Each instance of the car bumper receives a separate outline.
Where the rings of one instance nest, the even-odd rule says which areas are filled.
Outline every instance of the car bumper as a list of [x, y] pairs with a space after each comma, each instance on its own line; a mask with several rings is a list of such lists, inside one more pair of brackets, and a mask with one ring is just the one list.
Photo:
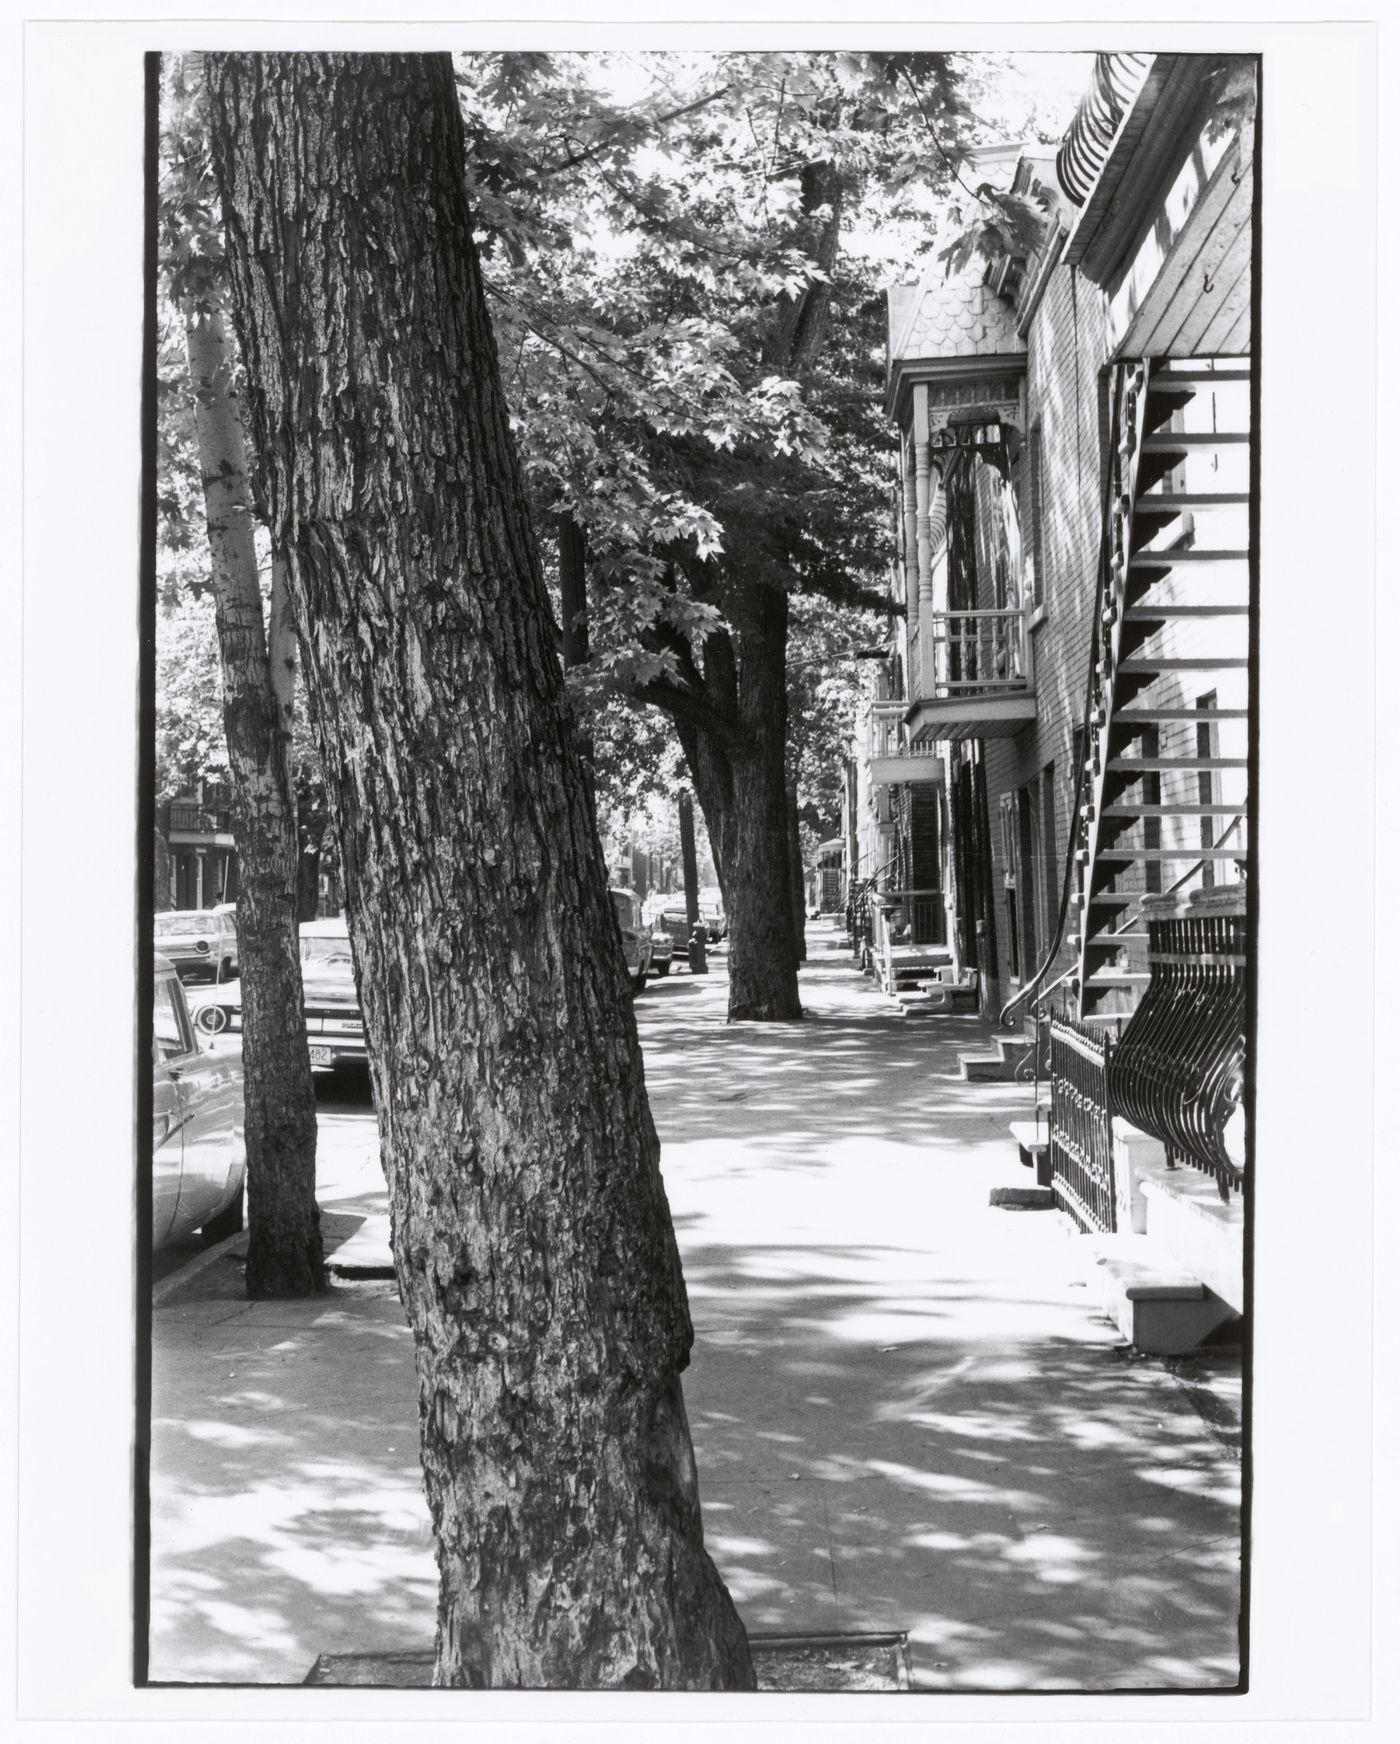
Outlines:
[[218, 960], [212, 951], [199, 951], [193, 948], [171, 948], [162, 944], [161, 953], [175, 968], [177, 973], [184, 969], [202, 969], [215, 970]]
[[313, 1067], [326, 1067], [354, 1061], [365, 1062], [367, 1054], [362, 1021], [357, 1012], [353, 1017], [329, 1013], [308, 1013], [306, 1019], [308, 1046]]

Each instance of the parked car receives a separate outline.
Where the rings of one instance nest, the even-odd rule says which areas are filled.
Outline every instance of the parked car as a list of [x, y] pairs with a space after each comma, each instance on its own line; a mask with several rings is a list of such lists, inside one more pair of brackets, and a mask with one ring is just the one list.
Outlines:
[[672, 942], [673, 954], [684, 955], [692, 930], [684, 908], [671, 907], [662, 911], [655, 923], [655, 930], [667, 935]]
[[226, 904], [213, 909], [179, 910], [160, 913], [154, 917], [154, 946], [180, 975], [204, 973], [219, 982], [238, 972], [238, 949], [234, 905]]
[[[299, 948], [302, 970], [304, 1008], [311, 1065], [317, 1068], [331, 1068], [368, 1059], [346, 921], [342, 915], [303, 923], [299, 930]], [[209, 1035], [242, 1032], [241, 994], [236, 986], [211, 991], [197, 1001], [194, 1018], [197, 1028]]]
[[610, 891], [619, 925], [628, 972], [635, 991], [641, 991], [645, 986], [651, 959], [651, 929], [643, 923], [641, 902], [634, 891], [624, 888], [615, 888]]
[[157, 954], [154, 967], [152, 1188], [153, 1246], [158, 1247], [198, 1231], [211, 1243], [242, 1229], [245, 1162], [242, 1067], [236, 1059], [200, 1048], [177, 971], [169, 959]]
[[670, 933], [660, 929], [659, 922], [651, 930], [651, 953], [650, 970], [659, 976], [669, 975], [674, 951], [673, 939]]
[[298, 931], [310, 1059], [313, 1067], [334, 1068], [349, 1063], [367, 1061], [363, 1021], [355, 979], [346, 918], [342, 915], [303, 923]]

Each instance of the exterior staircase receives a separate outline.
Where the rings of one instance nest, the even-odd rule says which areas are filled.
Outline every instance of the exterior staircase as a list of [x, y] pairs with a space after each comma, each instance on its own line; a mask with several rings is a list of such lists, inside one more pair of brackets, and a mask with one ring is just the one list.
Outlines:
[[1109, 497], [1105, 573], [1077, 843], [1078, 1002], [1081, 1021], [1122, 1026], [1149, 980], [1141, 900], [1194, 877], [1205, 884], [1237, 881], [1247, 865], [1246, 806], [1249, 635], [1250, 371], [1242, 359], [1171, 360], [1121, 366]]

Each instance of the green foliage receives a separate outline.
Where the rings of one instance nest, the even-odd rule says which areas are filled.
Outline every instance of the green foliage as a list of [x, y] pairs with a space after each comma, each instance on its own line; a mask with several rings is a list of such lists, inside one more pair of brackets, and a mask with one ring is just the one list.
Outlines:
[[891, 441], [881, 406], [885, 312], [880, 291], [896, 230], [913, 259], [927, 234], [927, 191], [947, 188], [945, 161], [929, 151], [930, 126], [952, 153], [974, 136], [974, 119], [959, 95], [962, 72], [947, 56], [785, 52], [460, 57], [458, 79], [469, 144], [467, 169], [500, 351], [529, 487], [542, 520], [567, 511], [588, 537], [592, 604], [590, 672], [570, 679], [587, 706], [620, 694], [672, 705], [702, 692], [707, 649], [733, 640], [745, 590], [766, 586], [847, 606], [879, 608], [887, 553]]
[[159, 607], [157, 624], [158, 686], [155, 756], [155, 783], [157, 804], [191, 788], [198, 779], [225, 779], [228, 769], [224, 735], [219, 654], [212, 598], [183, 586], [167, 571], [168, 597]]

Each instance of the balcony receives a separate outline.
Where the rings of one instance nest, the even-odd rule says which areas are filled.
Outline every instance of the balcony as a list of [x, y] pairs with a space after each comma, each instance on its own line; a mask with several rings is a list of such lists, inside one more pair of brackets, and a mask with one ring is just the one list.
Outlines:
[[909, 645], [912, 700], [904, 717], [910, 744], [916, 747], [941, 741], [1010, 737], [1035, 718], [1036, 710], [1026, 610], [1017, 608], [929, 613]]
[[[172, 844], [227, 845], [231, 843], [231, 815], [227, 808], [214, 809], [195, 802], [172, 801], [169, 806], [169, 838]], [[227, 843], [219, 841], [227, 836]]]
[[911, 754], [904, 745], [903, 718], [907, 705], [901, 702], [886, 701], [875, 705], [876, 712], [872, 715], [867, 743], [867, 768], [872, 787], [886, 787], [896, 785], [942, 783], [946, 777], [942, 758], [932, 754]]

